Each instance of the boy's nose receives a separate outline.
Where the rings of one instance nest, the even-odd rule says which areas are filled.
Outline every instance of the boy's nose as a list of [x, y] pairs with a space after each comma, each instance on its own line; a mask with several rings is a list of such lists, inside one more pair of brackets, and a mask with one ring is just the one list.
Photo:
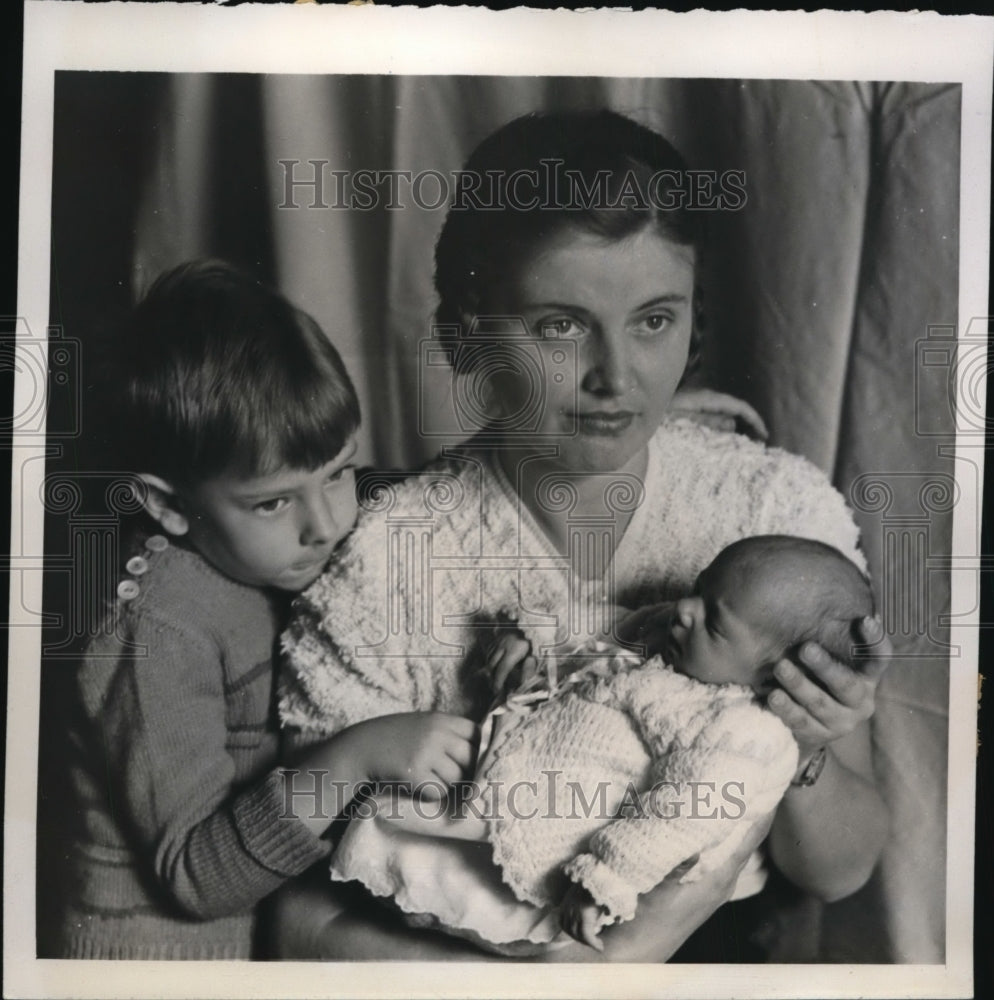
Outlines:
[[330, 543], [337, 538], [338, 523], [334, 513], [328, 505], [321, 501], [307, 508], [299, 537], [302, 545], [309, 546], [318, 546]]

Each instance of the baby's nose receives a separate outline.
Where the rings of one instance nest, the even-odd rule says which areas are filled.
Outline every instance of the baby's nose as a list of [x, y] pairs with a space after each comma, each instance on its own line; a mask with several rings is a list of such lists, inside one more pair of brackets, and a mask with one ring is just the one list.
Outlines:
[[696, 614], [700, 603], [700, 599], [696, 597], [686, 597], [679, 600], [676, 605], [676, 622], [688, 630], [693, 627]]

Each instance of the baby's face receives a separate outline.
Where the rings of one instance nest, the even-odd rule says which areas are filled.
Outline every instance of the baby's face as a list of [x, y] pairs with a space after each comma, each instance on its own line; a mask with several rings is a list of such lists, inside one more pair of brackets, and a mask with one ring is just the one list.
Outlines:
[[724, 593], [719, 585], [709, 585], [706, 574], [698, 578], [692, 595], [677, 602], [664, 657], [678, 672], [704, 682], [718, 684], [733, 683], [752, 687], [758, 694], [765, 695], [774, 685], [772, 668], [777, 652], [773, 641], [757, 623], [755, 610], [749, 608], [742, 594]]

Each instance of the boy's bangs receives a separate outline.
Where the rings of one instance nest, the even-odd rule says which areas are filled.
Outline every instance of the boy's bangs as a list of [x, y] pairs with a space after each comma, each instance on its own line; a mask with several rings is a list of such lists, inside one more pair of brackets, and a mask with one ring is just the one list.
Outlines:
[[262, 393], [262, 398], [243, 397], [244, 409], [230, 454], [242, 457], [236, 467], [239, 472], [255, 476], [271, 474], [281, 468], [315, 469], [338, 456], [359, 426], [359, 411], [351, 386], [342, 386], [337, 372], [311, 372], [306, 375], [300, 372], [292, 385], [274, 386], [275, 392]]

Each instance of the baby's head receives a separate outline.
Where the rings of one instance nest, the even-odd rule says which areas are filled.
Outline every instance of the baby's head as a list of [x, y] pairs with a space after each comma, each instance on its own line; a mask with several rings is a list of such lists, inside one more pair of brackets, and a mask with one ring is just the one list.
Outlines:
[[816, 642], [837, 660], [853, 666], [853, 621], [875, 613], [870, 583], [855, 565], [835, 549], [818, 541], [779, 535], [749, 537], [727, 546], [699, 576], [692, 595], [677, 602], [665, 656], [679, 672], [708, 683], [738, 683], [765, 694], [773, 685], [772, 665], [806, 641]]
[[273, 291], [222, 261], [199, 261], [181, 265], [160, 277], [137, 307], [114, 347], [108, 394], [115, 438], [123, 465], [139, 474], [146, 486], [145, 509], [167, 534], [183, 537], [220, 571], [243, 583], [292, 591], [303, 589], [318, 576], [334, 545], [352, 528], [357, 510], [351, 461], [360, 414], [356, 394], [339, 355], [315, 321]]

